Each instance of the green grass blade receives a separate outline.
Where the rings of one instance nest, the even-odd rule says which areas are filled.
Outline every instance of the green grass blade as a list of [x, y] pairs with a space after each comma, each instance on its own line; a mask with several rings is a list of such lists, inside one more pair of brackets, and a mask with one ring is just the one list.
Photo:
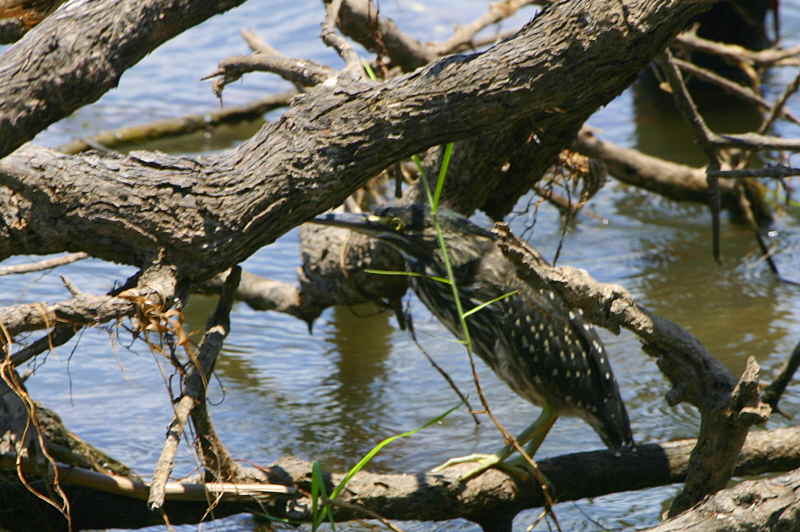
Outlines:
[[377, 77], [374, 71], [371, 66], [368, 62], [364, 61], [362, 64], [364, 69], [368, 76], [371, 80], [376, 81]]
[[412, 272], [391, 270], [387, 270], [365, 269], [364, 271], [368, 273], [383, 275], [405, 276], [412, 277], [420, 277], [429, 279], [446, 284], [450, 284], [450, 280], [442, 277], [436, 276], [430, 276], [417, 272]]
[[462, 405], [459, 403], [440, 415], [428, 421], [422, 426], [407, 432], [390, 437], [383, 440], [369, 451], [356, 465], [351, 468], [342, 480], [333, 491], [330, 498], [334, 499], [341, 493], [352, 478], [355, 475], [381, 451], [384, 447], [398, 439], [411, 436], [424, 429], [440, 421]]
[[435, 213], [439, 207], [441, 196], [448, 171], [449, 166], [454, 149], [454, 143], [451, 142], [446, 145], [441, 163], [431, 206], [431, 210]]
[[518, 289], [504, 294], [490, 300], [477, 305], [464, 313], [463, 317], [466, 318], [484, 308], [492, 304], [501, 300], [509, 297], [518, 293]]

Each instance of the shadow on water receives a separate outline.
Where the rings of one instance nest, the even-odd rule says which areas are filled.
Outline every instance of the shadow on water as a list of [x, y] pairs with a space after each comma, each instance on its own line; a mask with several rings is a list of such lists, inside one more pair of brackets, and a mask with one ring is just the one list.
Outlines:
[[[302, 438], [310, 442], [314, 440], [319, 429], [324, 428], [337, 444], [332, 449], [328, 446], [326, 463], [333, 468], [343, 469], [351, 466], [383, 438], [393, 435], [386, 427], [384, 411], [391, 408], [392, 399], [389, 393], [387, 363], [391, 353], [391, 337], [393, 329], [389, 322], [390, 314], [367, 305], [355, 307], [335, 307], [325, 339], [331, 347], [322, 355], [333, 360], [333, 371], [322, 379], [322, 385], [325, 391], [321, 399], [327, 406], [323, 419], [313, 420], [302, 430]], [[379, 470], [380, 458], [372, 463], [372, 469]], [[331, 443], [318, 441], [327, 446]]]

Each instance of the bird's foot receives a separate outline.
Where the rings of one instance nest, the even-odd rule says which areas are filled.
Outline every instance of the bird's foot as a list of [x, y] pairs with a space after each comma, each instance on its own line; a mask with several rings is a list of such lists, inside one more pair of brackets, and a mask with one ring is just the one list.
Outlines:
[[455, 465], [476, 462], [478, 466], [459, 476], [459, 481], [465, 481], [481, 474], [492, 467], [498, 467], [502, 465], [502, 460], [498, 455], [492, 454], [474, 454], [465, 456], [453, 458], [448, 460], [444, 463], [432, 469], [431, 472], [438, 473], [446, 469]]

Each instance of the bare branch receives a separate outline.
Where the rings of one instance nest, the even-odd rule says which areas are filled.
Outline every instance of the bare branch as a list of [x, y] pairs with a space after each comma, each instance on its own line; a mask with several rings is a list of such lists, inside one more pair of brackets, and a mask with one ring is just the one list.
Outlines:
[[[602, 160], [608, 168], [610, 174], [622, 182], [654, 192], [676, 201], [690, 201], [707, 204], [709, 192], [705, 169], [691, 167], [655, 157], [630, 148], [620, 146], [597, 136], [592, 128], [584, 126], [580, 131], [575, 141], [574, 148], [585, 155]], [[719, 185], [723, 207], [735, 212], [739, 210], [738, 193], [730, 183], [723, 181]]]
[[156, 465], [148, 499], [148, 507], [154, 511], [159, 509], [164, 505], [167, 481], [174, 466], [174, 459], [180, 439], [190, 415], [197, 432], [199, 454], [207, 470], [224, 480], [231, 480], [237, 476], [238, 468], [214, 433], [213, 426], [205, 407], [207, 385], [225, 336], [229, 330], [229, 314], [233, 303], [235, 291], [241, 276], [241, 268], [235, 267], [229, 273], [215, 312], [210, 319], [197, 356], [192, 358], [193, 366], [184, 379], [184, 393], [176, 403], [174, 410], [174, 417], [168, 428], [167, 437]]
[[796, 152], [800, 151], [800, 139], [789, 139], [753, 133], [744, 133], [740, 134], [724, 134], [720, 135], [712, 134], [709, 138], [710, 143], [718, 147], [735, 147], [747, 149], [764, 150], [780, 150]]
[[450, 38], [446, 41], [432, 45], [432, 47], [438, 55], [445, 55], [459, 50], [468, 45], [475, 45], [471, 42], [476, 34], [488, 26], [501, 22], [503, 20], [512, 16], [520, 9], [527, 6], [542, 3], [537, 0], [501, 0], [490, 3], [488, 12], [469, 24], [459, 26]]
[[768, 404], [776, 411], [780, 411], [778, 408], [778, 403], [788, 385], [792, 380], [797, 369], [800, 365], [800, 342], [795, 347], [789, 358], [784, 364], [772, 383], [765, 388], [762, 395], [764, 402]]
[[344, 70], [357, 79], [367, 79], [362, 67], [361, 61], [353, 47], [340, 35], [336, 32], [336, 25], [342, 5], [343, 0], [331, 0], [326, 9], [326, 14], [321, 33], [321, 37], [324, 43], [335, 50], [342, 59], [346, 62], [346, 66]]
[[73, 154], [88, 150], [96, 145], [100, 145], [106, 148], [116, 149], [126, 145], [145, 142], [173, 136], [184, 135], [200, 131], [204, 131], [217, 126], [262, 118], [265, 113], [288, 105], [291, 98], [296, 95], [296, 92], [285, 92], [278, 94], [270, 95], [245, 105], [216, 109], [203, 113], [156, 121], [140, 125], [125, 127], [99, 133], [87, 139], [79, 139], [60, 146], [56, 149], [64, 153]]
[[336, 73], [332, 69], [309, 60], [288, 58], [287, 56], [256, 53], [248, 56], [236, 56], [227, 58], [220, 61], [215, 71], [201, 78], [205, 80], [217, 77], [213, 84], [212, 90], [216, 96], [220, 97], [225, 86], [236, 81], [245, 73], [260, 71], [274, 73], [295, 84], [304, 87], [310, 87], [322, 83]]
[[684, 32], [675, 37], [674, 42], [693, 50], [721, 56], [725, 58], [735, 65], [743, 61], [748, 61], [763, 67], [768, 67], [773, 65], [782, 66], [795, 66], [799, 64], [796, 58], [800, 53], [800, 45], [785, 50], [775, 49], [770, 49], [759, 51], [749, 50], [737, 45], [721, 43], [702, 38], [691, 32]]
[[[699, 112], [686, 86], [681, 73], [676, 64], [669, 49], [666, 49], [657, 60], [670, 84], [675, 103], [684, 118], [692, 125], [697, 139], [708, 160], [707, 172], [720, 170], [721, 162], [717, 148], [712, 141], [713, 133], [708, 127]], [[718, 179], [707, 173], [707, 178], [709, 193], [709, 205], [712, 217], [712, 250], [714, 259], [719, 263], [720, 259], [720, 218], [721, 202]]]
[[41, 271], [54, 268], [82, 260], [90, 256], [84, 252], [77, 252], [54, 258], [40, 261], [34, 263], [22, 264], [12, 266], [0, 267], [0, 276], [15, 274], [21, 274]]
[[698, 78], [718, 86], [727, 92], [763, 109], [768, 109], [776, 111], [777, 116], [783, 116], [788, 120], [796, 124], [800, 122], [790, 111], [786, 110], [781, 106], [773, 108], [767, 101], [754, 91], [707, 69], [702, 68], [690, 62], [676, 58], [672, 59], [680, 69]]

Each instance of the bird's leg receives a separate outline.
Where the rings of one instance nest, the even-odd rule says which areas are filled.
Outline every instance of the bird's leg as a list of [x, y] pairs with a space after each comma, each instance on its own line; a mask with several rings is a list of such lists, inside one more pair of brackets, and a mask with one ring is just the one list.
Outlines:
[[[503, 463], [514, 451], [514, 446], [506, 445], [498, 452], [494, 454], [475, 454], [454, 458], [433, 469], [432, 472], [439, 472], [449, 467], [457, 464], [474, 462], [479, 465], [458, 478], [463, 481], [474, 477], [493, 467], [506, 469], [513, 474], [515, 468], [525, 467], [526, 462], [519, 457], [508, 463]], [[521, 445], [527, 445], [526, 451], [532, 458], [557, 418], [558, 414], [556, 409], [545, 403], [538, 418], [517, 436], [516, 440]]]

